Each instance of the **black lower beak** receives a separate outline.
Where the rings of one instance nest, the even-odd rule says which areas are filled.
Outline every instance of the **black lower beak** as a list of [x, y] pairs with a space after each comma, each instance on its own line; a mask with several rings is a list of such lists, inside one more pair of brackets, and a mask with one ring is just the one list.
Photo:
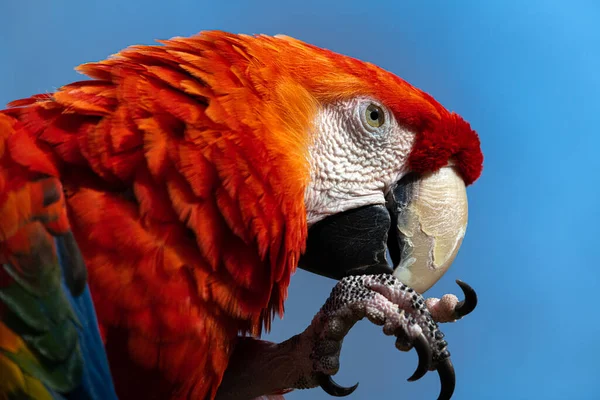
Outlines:
[[369, 205], [330, 216], [312, 226], [309, 231], [306, 251], [299, 261], [299, 266], [307, 271], [334, 279], [339, 280], [346, 276], [353, 275], [378, 274], [385, 273], [391, 274], [393, 271], [386, 258], [388, 234], [391, 226], [391, 215], [384, 205]]

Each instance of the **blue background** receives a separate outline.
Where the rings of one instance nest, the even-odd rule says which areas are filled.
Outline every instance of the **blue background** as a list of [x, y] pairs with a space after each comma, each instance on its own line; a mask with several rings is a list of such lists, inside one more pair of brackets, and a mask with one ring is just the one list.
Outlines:
[[[600, 323], [598, 318], [599, 260], [600, 106], [600, 4], [594, 1], [389, 1], [331, 2], [302, 0], [291, 5], [281, 1], [150, 1], [146, 0], [60, 1], [0, 1], [0, 104], [36, 93], [50, 91], [80, 77], [72, 70], [77, 64], [102, 59], [126, 46], [211, 29], [245, 33], [288, 34], [317, 45], [378, 64], [432, 94], [447, 107], [463, 115], [480, 134], [486, 159], [483, 177], [469, 189], [470, 221], [467, 237], [453, 267], [428, 296], [458, 291], [453, 279], [460, 278], [471, 284], [481, 296], [477, 311], [459, 323], [444, 326], [458, 376], [455, 399], [600, 399]], [[435, 399], [440, 386], [434, 373], [415, 383], [405, 382], [416, 365], [416, 354], [396, 352], [392, 339], [383, 335], [380, 328], [363, 321], [354, 328], [343, 346], [341, 370], [335, 379], [342, 384], [362, 383], [352, 399]], [[335, 282], [300, 271], [293, 277], [285, 320], [275, 322], [271, 339], [280, 341], [304, 330], [327, 296]], [[329, 399], [318, 389], [291, 393], [287, 399]]]

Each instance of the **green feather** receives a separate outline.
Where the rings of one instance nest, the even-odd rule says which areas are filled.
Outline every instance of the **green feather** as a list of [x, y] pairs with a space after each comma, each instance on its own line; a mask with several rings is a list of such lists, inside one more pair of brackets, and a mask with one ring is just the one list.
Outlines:
[[[7, 264], [1, 266], [15, 280], [12, 284], [0, 289], [0, 301], [4, 303], [8, 311], [3, 316], [3, 322], [14, 332], [20, 335], [27, 345], [27, 349], [21, 349], [16, 353], [0, 350], [3, 354], [14, 362], [28, 375], [38, 379], [50, 388], [60, 392], [69, 392], [79, 384], [83, 370], [83, 362], [78, 343], [77, 328], [79, 324], [62, 289], [60, 278], [61, 270], [53, 251], [49, 257], [31, 257], [26, 260], [45, 261], [44, 265], [37, 265], [38, 276], [19, 274], [15, 268]], [[35, 269], [29, 268], [29, 272]]]

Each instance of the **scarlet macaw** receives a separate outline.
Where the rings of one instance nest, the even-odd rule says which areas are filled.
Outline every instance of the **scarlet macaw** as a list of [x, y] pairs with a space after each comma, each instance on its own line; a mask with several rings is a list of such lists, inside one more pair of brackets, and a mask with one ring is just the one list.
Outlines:
[[[417, 349], [421, 361], [413, 379], [437, 368], [443, 384], [441, 398], [451, 397], [455, 382], [446, 344], [436, 322], [456, 321], [474, 308], [476, 297], [468, 285], [459, 282], [467, 297], [460, 304], [454, 295], [425, 301], [421, 295], [441, 277], [453, 260], [464, 236], [467, 209], [465, 188], [480, 176], [483, 161], [478, 136], [461, 117], [448, 111], [427, 94], [379, 67], [283, 36], [246, 36], [213, 31], [186, 38], [174, 38], [156, 46], [133, 46], [104, 61], [82, 65], [78, 70], [93, 79], [65, 85], [55, 92], [13, 102], [0, 115], [0, 398], [143, 398], [242, 399], [320, 385], [332, 395], [347, 395], [354, 389], [337, 386], [330, 377], [338, 371], [342, 339], [354, 323], [366, 316], [396, 338], [400, 350]], [[282, 315], [291, 276], [298, 266], [340, 281], [307, 330], [280, 345], [256, 339], [276, 314]]]

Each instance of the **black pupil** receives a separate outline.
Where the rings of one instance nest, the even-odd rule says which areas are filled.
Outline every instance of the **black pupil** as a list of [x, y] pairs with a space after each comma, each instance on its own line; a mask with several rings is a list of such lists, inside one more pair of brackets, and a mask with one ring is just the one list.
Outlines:
[[370, 118], [375, 121], [379, 119], [379, 114], [377, 110], [372, 110], [370, 113]]

